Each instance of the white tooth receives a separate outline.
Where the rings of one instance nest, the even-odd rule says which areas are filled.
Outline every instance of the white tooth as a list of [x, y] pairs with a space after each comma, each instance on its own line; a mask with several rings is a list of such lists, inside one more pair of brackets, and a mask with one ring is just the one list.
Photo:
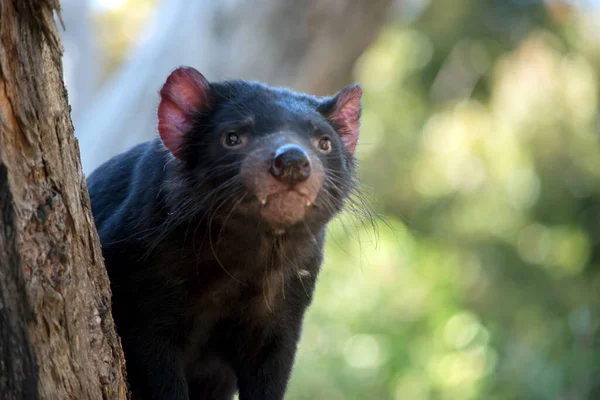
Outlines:
[[266, 205], [267, 200], [266, 199], [267, 198], [260, 200], [260, 201], [262, 205]]
[[306, 206], [311, 206], [312, 203], [309, 201], [307, 201]]

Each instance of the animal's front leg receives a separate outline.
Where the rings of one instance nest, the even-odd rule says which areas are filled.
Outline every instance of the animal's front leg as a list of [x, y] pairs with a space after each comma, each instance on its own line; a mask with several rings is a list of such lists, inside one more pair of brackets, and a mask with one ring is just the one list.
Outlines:
[[295, 356], [297, 346], [295, 340], [278, 338], [274, 338], [266, 345], [265, 345], [259, 354], [253, 357], [249, 355], [247, 357], [238, 369], [238, 378], [239, 394], [240, 400], [282, 400], [285, 394]]
[[133, 399], [154, 400], [189, 400], [188, 387], [181, 365], [181, 358], [178, 350], [166, 341], [148, 334], [140, 336], [134, 339], [124, 339], [123, 344], [127, 366], [128, 378], [131, 388]]

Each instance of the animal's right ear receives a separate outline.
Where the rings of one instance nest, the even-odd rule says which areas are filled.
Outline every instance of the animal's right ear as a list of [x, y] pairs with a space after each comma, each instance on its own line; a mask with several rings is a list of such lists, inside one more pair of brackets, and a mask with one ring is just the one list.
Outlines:
[[158, 131], [163, 144], [175, 157], [180, 158], [184, 135], [191, 130], [198, 114], [210, 107], [210, 84], [202, 74], [192, 67], [180, 67], [173, 71], [167, 79], [160, 92], [161, 99], [158, 109]]
[[328, 119], [333, 125], [350, 155], [354, 155], [359, 136], [359, 128], [361, 113], [361, 98], [363, 91], [359, 84], [352, 84], [342, 89], [334, 96], [327, 99], [318, 107], [318, 111]]

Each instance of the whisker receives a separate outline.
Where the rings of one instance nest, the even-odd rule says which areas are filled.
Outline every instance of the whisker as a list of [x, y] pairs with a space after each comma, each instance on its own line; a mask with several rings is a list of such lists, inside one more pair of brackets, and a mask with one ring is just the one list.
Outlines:
[[246, 284], [238, 279], [227, 270], [220, 260], [217, 254], [213, 245], [212, 238], [212, 222], [216, 213], [217, 213], [219, 209], [224, 204], [223, 202], [220, 206], [215, 209], [210, 218], [208, 224], [209, 244], [214, 257], [217, 262], [226, 274], [230, 276], [233, 280], [242, 285]]
[[222, 239], [222, 235], [224, 227], [226, 226], [228, 221], [232, 215], [235, 210], [239, 205], [245, 198], [249, 192], [245, 192], [239, 199], [232, 207], [229, 213], [222, 224], [219, 233], [217, 240], [217, 247]]

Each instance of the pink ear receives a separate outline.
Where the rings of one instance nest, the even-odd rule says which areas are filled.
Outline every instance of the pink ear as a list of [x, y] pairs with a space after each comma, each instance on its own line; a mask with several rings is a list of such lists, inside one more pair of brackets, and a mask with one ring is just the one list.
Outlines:
[[339, 92], [331, 99], [325, 103], [322, 112], [333, 124], [348, 152], [353, 156], [357, 145], [359, 136], [359, 128], [361, 112], [361, 103], [362, 89], [357, 83], [346, 87]]
[[163, 143], [175, 157], [181, 158], [180, 150], [183, 144], [184, 135], [192, 129], [194, 120], [198, 114], [209, 106], [209, 95], [210, 85], [206, 78], [195, 69], [191, 67], [180, 67], [172, 72], [167, 79], [160, 92], [161, 100], [158, 109], [158, 131]]

